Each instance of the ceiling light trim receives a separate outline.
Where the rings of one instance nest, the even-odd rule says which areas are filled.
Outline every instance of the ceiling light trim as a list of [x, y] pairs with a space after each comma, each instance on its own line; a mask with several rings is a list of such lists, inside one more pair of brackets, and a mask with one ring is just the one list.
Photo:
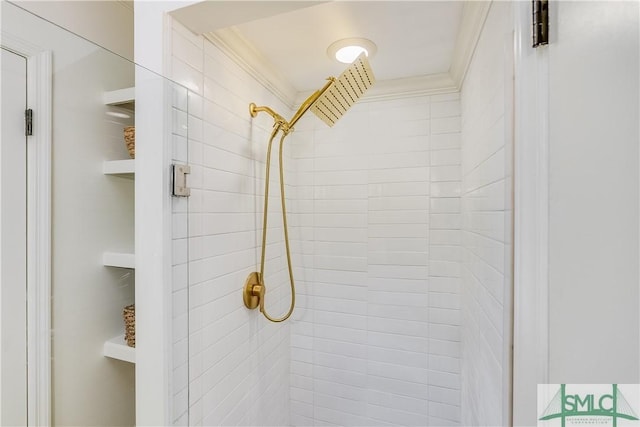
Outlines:
[[459, 89], [461, 89], [478, 42], [486, 21], [492, 1], [466, 1], [463, 8], [460, 26], [455, 45], [453, 57], [449, 73]]
[[349, 47], [358, 47], [364, 50], [368, 58], [370, 59], [375, 56], [377, 49], [376, 43], [366, 38], [355, 37], [353, 38], [344, 38], [331, 43], [327, 49], [327, 54], [330, 59], [342, 63], [351, 63], [357, 56], [354, 57], [352, 61], [346, 62], [343, 61], [338, 58], [338, 53], [342, 49]]

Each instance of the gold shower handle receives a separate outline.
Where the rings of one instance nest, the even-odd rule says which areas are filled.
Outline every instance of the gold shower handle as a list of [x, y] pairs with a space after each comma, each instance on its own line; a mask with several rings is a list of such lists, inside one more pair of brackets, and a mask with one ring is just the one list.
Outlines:
[[254, 309], [262, 305], [261, 302], [263, 301], [265, 292], [265, 287], [260, 284], [259, 276], [259, 272], [253, 272], [247, 277], [243, 291], [243, 300], [246, 307], [250, 309]]

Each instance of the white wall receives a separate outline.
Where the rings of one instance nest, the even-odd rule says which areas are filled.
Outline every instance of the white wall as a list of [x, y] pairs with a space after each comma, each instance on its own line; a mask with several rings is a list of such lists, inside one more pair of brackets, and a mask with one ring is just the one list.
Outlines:
[[429, 425], [461, 425], [461, 326], [462, 317], [460, 296], [462, 251], [461, 244], [461, 120], [461, 104], [460, 93], [430, 97], [430, 131], [429, 146], [430, 150], [429, 260], [428, 264], [429, 276], [428, 291], [429, 333], [428, 367], [429, 399]]
[[375, 102], [361, 102], [353, 107], [335, 127], [329, 129], [311, 114], [301, 120], [292, 138], [297, 197], [292, 222], [296, 245], [294, 260], [298, 282], [299, 301], [292, 324], [291, 399], [293, 425], [457, 425], [460, 419], [459, 306], [459, 200], [460, 184], [459, 125], [459, 96], [455, 93]]
[[4, 425], [25, 425], [27, 421], [27, 354], [27, 303], [27, 257], [27, 169], [26, 165], [27, 153], [27, 139], [24, 135], [24, 125], [22, 119], [27, 101], [27, 61], [22, 57], [3, 49], [0, 53], [2, 70], [1, 81], [1, 107], [0, 184], [0, 361], [0, 423]]
[[52, 342], [53, 422], [58, 425], [133, 425], [135, 418], [134, 385], [134, 367], [130, 364], [105, 358], [102, 354], [103, 342], [123, 332], [122, 308], [133, 301], [133, 271], [108, 268], [101, 265], [103, 251], [133, 251], [133, 181], [102, 175], [102, 161], [128, 158], [122, 137], [122, 128], [132, 120], [105, 115], [111, 109], [102, 104], [102, 92], [129, 86], [133, 83], [133, 66], [122, 59], [41, 20], [3, 1], [2, 6], [2, 30], [53, 53], [53, 169], [52, 325]]
[[[195, 36], [174, 20], [171, 36], [172, 56], [170, 76], [176, 81], [192, 89], [188, 99], [173, 103], [183, 107], [174, 111], [174, 120], [188, 124], [188, 159], [193, 171], [189, 181], [193, 192], [188, 200], [189, 225], [178, 236], [174, 228], [174, 250], [188, 251], [189, 351], [189, 401], [178, 396], [174, 404], [174, 415], [179, 416], [189, 407], [189, 425], [288, 425], [289, 418], [289, 324], [271, 324], [259, 312], [246, 309], [242, 301], [241, 290], [248, 274], [258, 269], [266, 143], [273, 121], [266, 115], [252, 120], [248, 112], [249, 101], [270, 106], [287, 117], [292, 113], [247, 73], [204, 38]], [[274, 161], [272, 172], [271, 212], [265, 281], [267, 288], [267, 308], [273, 316], [288, 309], [288, 284], [283, 254], [282, 229], [279, 214], [277, 175], [278, 162]], [[174, 293], [174, 307], [182, 304], [187, 295], [185, 290]], [[176, 354], [184, 350], [186, 342], [176, 342]]]
[[552, 39], [549, 47], [549, 143], [550, 147], [549, 274], [549, 318], [550, 322], [549, 379], [551, 383], [636, 383], [640, 380], [639, 309], [639, 240], [638, 217], [639, 178], [638, 149], [640, 16], [637, 2], [604, 2], [559, 2], [551, 12], [554, 17]]
[[134, 41], [133, 37], [134, 27], [133, 1], [60, 1], [56, 0], [40, 1], [31, 1], [17, 0], [17, 5], [42, 18], [62, 27], [107, 49], [133, 62]]
[[510, 382], [510, 361], [507, 351], [510, 345], [510, 324], [512, 269], [512, 205], [511, 195], [512, 183], [512, 150], [510, 101], [512, 81], [512, 30], [511, 5], [506, 2], [493, 2], [462, 87], [462, 229], [463, 262], [462, 277], [462, 425], [508, 425], [508, 390], [504, 386]]

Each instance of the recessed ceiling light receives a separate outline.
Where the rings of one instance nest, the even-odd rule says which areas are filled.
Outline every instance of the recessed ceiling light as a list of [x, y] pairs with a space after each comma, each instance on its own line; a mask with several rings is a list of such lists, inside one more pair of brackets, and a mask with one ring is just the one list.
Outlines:
[[362, 38], [348, 38], [339, 40], [333, 43], [328, 47], [327, 52], [328, 56], [332, 59], [334, 59], [342, 63], [352, 63], [363, 51], [370, 58], [376, 53], [377, 49], [376, 45], [370, 40]]

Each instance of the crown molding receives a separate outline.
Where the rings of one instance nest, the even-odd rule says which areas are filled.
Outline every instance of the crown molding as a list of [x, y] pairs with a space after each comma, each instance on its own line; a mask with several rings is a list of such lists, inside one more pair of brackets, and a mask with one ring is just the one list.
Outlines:
[[[245, 71], [258, 81], [288, 106], [293, 109], [301, 104], [313, 91], [298, 92], [271, 64], [268, 60], [241, 35], [238, 30], [233, 27], [203, 34], [205, 38], [219, 48]], [[448, 73], [435, 74], [405, 78], [379, 81], [361, 98], [362, 102], [451, 92], [459, 89]]]
[[[404, 98], [426, 95], [431, 95], [454, 92], [459, 90], [447, 72], [435, 74], [405, 78], [385, 80], [378, 81], [357, 102], [366, 102]], [[314, 92], [312, 91], [299, 92], [294, 105], [298, 106]]]
[[453, 92], [459, 90], [448, 73], [434, 74], [404, 78], [378, 81], [361, 99], [362, 102], [375, 101], [399, 98], [403, 98], [426, 95], [432, 95]]
[[243, 69], [270, 91], [290, 108], [293, 108], [297, 95], [297, 91], [250, 42], [243, 37], [235, 27], [231, 27], [213, 32], [204, 33], [203, 36], [220, 49]]
[[454, 50], [454, 54], [449, 73], [458, 88], [461, 89], [467, 71], [470, 64], [491, 5], [492, 1], [466, 1], [463, 8], [462, 14], [462, 18]]
[[[465, 1], [459, 32], [457, 36], [450, 72], [397, 79], [378, 81], [361, 100], [362, 102], [446, 93], [460, 90], [486, 20], [492, 1], [471, 1]], [[313, 91], [298, 92], [280, 72], [234, 27], [230, 27], [202, 34], [205, 38], [219, 48], [243, 69], [289, 107], [293, 109], [304, 101]]]

